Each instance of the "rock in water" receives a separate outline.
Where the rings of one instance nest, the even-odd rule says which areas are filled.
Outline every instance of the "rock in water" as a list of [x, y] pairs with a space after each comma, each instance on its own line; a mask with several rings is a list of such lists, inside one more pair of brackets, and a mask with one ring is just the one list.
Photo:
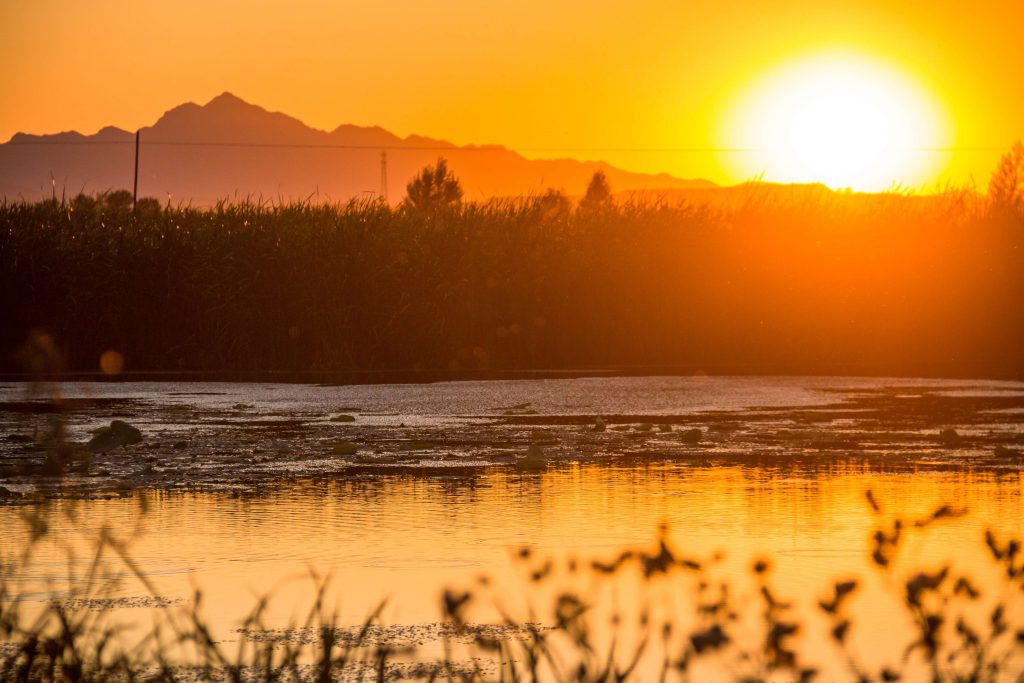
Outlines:
[[702, 430], [698, 428], [691, 428], [681, 432], [681, 439], [683, 443], [690, 445], [695, 445], [699, 444], [703, 436]]
[[961, 444], [961, 437], [955, 429], [951, 428], [941, 429], [939, 436], [939, 441], [943, 446], [952, 448]]
[[111, 424], [111, 430], [121, 435], [125, 445], [131, 445], [139, 443], [143, 440], [142, 434], [140, 430], [120, 420], [114, 420]]
[[138, 429], [121, 420], [113, 420], [109, 426], [98, 430], [96, 434], [86, 445], [86, 449], [93, 453], [103, 453], [119, 447], [136, 444], [142, 441], [142, 434]]
[[542, 448], [539, 444], [533, 442], [529, 447], [525, 456], [519, 459], [516, 463], [517, 470], [525, 471], [538, 471], [546, 469], [547, 465], [547, 461]]
[[344, 455], [355, 455], [358, 450], [356, 444], [348, 441], [339, 441], [332, 444], [332, 449], [335, 454]]
[[1020, 451], [1014, 450], [1002, 445], [997, 445], [994, 450], [994, 457], [999, 460], [1006, 461], [1014, 461], [1021, 460], [1024, 456]]

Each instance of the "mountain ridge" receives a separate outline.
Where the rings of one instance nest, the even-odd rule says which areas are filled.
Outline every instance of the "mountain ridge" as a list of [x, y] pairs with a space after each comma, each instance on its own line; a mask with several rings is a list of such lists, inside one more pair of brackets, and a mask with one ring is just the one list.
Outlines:
[[[606, 162], [569, 159], [530, 159], [500, 144], [462, 145], [413, 133], [403, 138], [383, 128], [344, 123], [329, 131], [315, 128], [285, 113], [270, 111], [226, 91], [204, 104], [186, 102], [169, 109], [151, 125], [140, 129], [139, 195], [208, 204], [230, 196], [271, 196], [288, 199], [304, 199], [313, 195], [334, 201], [381, 193], [381, 153], [387, 154], [387, 196], [394, 201], [400, 197], [408, 180], [423, 167], [444, 155], [471, 199], [529, 194], [552, 188], [580, 194], [595, 171], [604, 170], [616, 191], [705, 190], [719, 187], [710, 181], [681, 179], [666, 173], [637, 173], [618, 168]], [[67, 192], [94, 192], [132, 187], [134, 167], [134, 133], [107, 125], [90, 136], [73, 130], [41, 135], [18, 132], [0, 146], [0, 197], [32, 199], [48, 197], [59, 186]]]

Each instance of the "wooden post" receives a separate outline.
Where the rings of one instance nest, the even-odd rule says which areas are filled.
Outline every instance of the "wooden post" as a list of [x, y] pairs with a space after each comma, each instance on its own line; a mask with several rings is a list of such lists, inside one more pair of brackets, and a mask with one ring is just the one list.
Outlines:
[[140, 132], [137, 129], [135, 139], [135, 155], [134, 172], [133, 195], [133, 213], [136, 213], [138, 184], [139, 158]]

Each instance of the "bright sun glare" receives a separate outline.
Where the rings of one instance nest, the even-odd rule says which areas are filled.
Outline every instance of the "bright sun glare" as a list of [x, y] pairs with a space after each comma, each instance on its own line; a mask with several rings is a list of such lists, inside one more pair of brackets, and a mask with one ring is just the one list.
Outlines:
[[908, 187], [928, 182], [938, 170], [947, 133], [941, 109], [917, 82], [884, 63], [855, 55], [824, 55], [805, 58], [775, 70], [755, 83], [738, 101], [722, 132], [728, 147], [743, 149], [733, 161], [734, 171], [748, 178], [763, 174], [765, 180], [783, 182], [820, 182], [832, 187], [874, 192], [897, 186]]

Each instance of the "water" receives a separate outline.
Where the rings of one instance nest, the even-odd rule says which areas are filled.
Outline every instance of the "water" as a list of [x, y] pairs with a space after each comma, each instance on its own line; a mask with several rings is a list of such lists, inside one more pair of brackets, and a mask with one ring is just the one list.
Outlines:
[[[394, 425], [415, 421], [450, 422], [460, 417], [491, 415], [508, 407], [527, 403], [540, 413], [578, 415], [611, 414], [638, 414], [667, 415], [712, 410], [726, 411], [760, 407], [792, 407], [821, 405], [834, 399], [836, 389], [854, 393], [882, 388], [928, 388], [952, 394], [985, 395], [1024, 391], [1024, 383], [1006, 381], [836, 377], [621, 377], [532, 380], [441, 382], [429, 384], [324, 386], [293, 384], [264, 384], [165, 382], [95, 383], [68, 382], [59, 386], [64, 398], [119, 398], [155, 406], [191, 406], [228, 411], [238, 403], [251, 404], [257, 413], [288, 415], [323, 415], [343, 406], [355, 406], [381, 422]], [[22, 383], [0, 383], [0, 400], [23, 399], [28, 388]]]
[[[274, 593], [267, 623], [281, 627], [302, 615], [312, 597], [311, 571], [332, 576], [328, 598], [345, 623], [356, 624], [385, 600], [383, 618], [387, 623], [420, 624], [438, 620], [440, 592], [446, 587], [478, 587], [481, 575], [492, 580], [473, 612], [482, 622], [496, 617], [496, 602], [525, 616], [526, 597], [542, 605], [546, 589], [534, 585], [516, 554], [524, 546], [563, 565], [570, 559], [612, 558], [622, 548], [650, 547], [663, 523], [674, 545], [691, 557], [706, 559], [723, 550], [720, 574], [748, 584], [752, 558], [771, 556], [779, 593], [794, 597], [807, 615], [833, 579], [856, 575], [868, 582], [861, 598], [863, 614], [895, 619], [900, 572], [947, 563], [994, 581], [981, 538], [986, 527], [1007, 535], [1024, 536], [1020, 466], [973, 467], [970, 454], [991, 450], [989, 438], [1019, 444], [1020, 415], [971, 403], [982, 416], [961, 413], [960, 431], [979, 435], [959, 449], [945, 450], [933, 442], [935, 427], [918, 423], [886, 427], [878, 442], [913, 451], [895, 468], [876, 458], [837, 453], [809, 462], [784, 456], [805, 446], [793, 433], [802, 423], [784, 411], [750, 427], [765, 410], [837, 411], [836, 404], [887, 386], [887, 396], [947, 396], [951, 401], [1020, 396], [1023, 384], [929, 380], [619, 378], [409, 386], [325, 387], [279, 385], [98, 385], [65, 387], [65, 395], [128, 399], [122, 406], [149, 435], [207, 429], [202, 445], [211, 454], [224, 446], [214, 438], [237, 402], [253, 405], [239, 421], [299, 416], [319, 430], [334, 430], [382, 442], [402, 424], [449, 435], [454, 431], [500, 430], [504, 441], [534, 427], [500, 420], [509, 406], [529, 403], [535, 418], [580, 415], [675, 416], [707, 425], [710, 413], [745, 415], [743, 435], [703, 446], [701, 461], [563, 458], [537, 474], [508, 467], [483, 467], [469, 475], [385, 471], [313, 478], [289, 456], [275, 465], [273, 486], [186, 490], [144, 486], [126, 495], [56, 501], [51, 514], [51, 530], [30, 570], [21, 577], [27, 597], [62, 597], [69, 577], [68, 546], [77, 549], [72, 571], [80, 574], [87, 563], [90, 540], [104, 524], [129, 541], [131, 556], [149, 573], [159, 595], [188, 603], [197, 587], [204, 592], [204, 609], [217, 631], [229, 638], [255, 596]], [[891, 576], [880, 572], [869, 560], [869, 534], [883, 521], [921, 518], [946, 502], [970, 514], [910, 534]], [[18, 506], [0, 507], [0, 552], [11, 554], [26, 541]], [[852, 430], [862, 442], [873, 432], [857, 412], [870, 409], [850, 402], [847, 413], [827, 417], [826, 428]], [[111, 594], [127, 598], [147, 593], [114, 559], [105, 576], [126, 576]], [[728, 456], [739, 447], [784, 455], [770, 463], [742, 464]], [[570, 451], [590, 426], [567, 426], [556, 420], [556, 441]], [[553, 580], [561, 586], [602, 592], [594, 584], [559, 569]], [[178, 426], [163, 420], [167, 405], [188, 405], [194, 419]], [[360, 408], [356, 425], [336, 425], [326, 421], [340, 407]], [[82, 431], [101, 416], [94, 407], [71, 417], [72, 429]], [[884, 649], [887, 635], [864, 633], [862, 647]], [[870, 488], [884, 507], [882, 517], [872, 512], [863, 495]], [[450, 445], [423, 460], [465, 456]], [[0, 391], [10, 401], [25, 388], [6, 384]], [[1017, 601], [1010, 616], [1024, 619], [1024, 607]], [[931, 467], [936, 457], [959, 466]]]

